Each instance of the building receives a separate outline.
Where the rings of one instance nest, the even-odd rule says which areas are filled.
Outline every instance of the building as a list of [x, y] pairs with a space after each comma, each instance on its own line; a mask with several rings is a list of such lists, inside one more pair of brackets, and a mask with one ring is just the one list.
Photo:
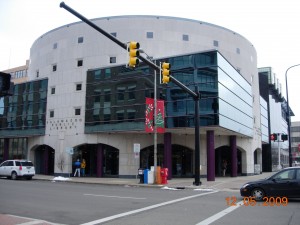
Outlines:
[[[111, 41], [84, 23], [78, 22], [63, 26], [45, 33], [34, 42], [31, 48], [27, 82], [15, 85], [14, 96], [5, 98], [0, 108], [0, 136], [0, 159], [24, 157], [34, 161], [38, 173], [49, 174], [68, 174], [74, 172], [73, 162], [78, 158], [87, 160], [86, 174], [90, 176], [106, 177], [111, 176], [125, 177], [136, 176], [139, 167], [150, 167], [153, 163], [153, 134], [145, 133], [145, 97], [153, 97], [153, 71], [147, 66], [143, 64], [133, 70], [126, 67], [128, 53]], [[256, 51], [252, 44], [242, 36], [229, 29], [200, 21], [172, 17], [150, 16], [119, 16], [94, 19], [93, 22], [125, 43], [133, 40], [139, 42], [143, 50], [157, 63], [163, 60], [171, 63], [173, 76], [192, 89], [198, 86], [202, 97], [200, 101], [200, 155], [201, 175], [212, 181], [221, 174], [222, 161], [226, 160], [228, 164], [227, 174], [233, 176], [254, 174], [254, 164], [261, 173], [262, 163], [262, 141], [268, 137], [268, 125], [265, 121], [262, 128], [261, 119], [267, 117], [266, 100], [260, 98]], [[159, 86], [159, 97], [165, 100], [166, 108], [166, 133], [158, 135], [158, 165], [169, 168], [169, 177], [192, 177], [195, 170], [194, 155], [195, 151], [194, 116], [194, 105], [193, 99], [173, 84]], [[141, 147], [140, 157], [136, 159], [133, 150], [134, 143], [139, 143]]]
[[291, 122], [291, 146], [292, 156], [293, 160], [291, 160], [295, 163], [296, 161], [298, 165], [300, 162], [300, 122], [298, 121], [295, 122]]
[[[279, 80], [271, 67], [258, 68], [259, 78], [260, 94], [263, 99], [267, 102], [268, 122], [268, 126], [267, 124], [269, 134], [277, 134], [277, 140], [265, 139], [262, 146], [263, 152], [263, 171], [268, 172], [275, 171], [279, 169], [283, 166], [288, 166], [289, 164], [288, 140], [282, 140], [284, 135], [288, 134], [287, 114], [288, 112], [287, 107], [287, 103], [282, 95], [282, 91], [281, 84]], [[295, 116], [294, 115], [290, 108], [291, 116]], [[278, 159], [280, 154], [280, 160]]]
[[24, 65], [13, 68], [12, 68], [2, 71], [3, 72], [7, 73], [11, 75], [11, 78], [14, 84], [22, 83], [27, 81], [28, 77], [28, 74], [29, 60], [26, 60], [26, 64]]

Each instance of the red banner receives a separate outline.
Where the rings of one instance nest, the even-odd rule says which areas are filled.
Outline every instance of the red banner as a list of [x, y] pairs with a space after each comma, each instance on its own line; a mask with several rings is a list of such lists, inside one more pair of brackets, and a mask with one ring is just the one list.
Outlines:
[[[145, 119], [145, 132], [154, 132], [154, 99], [150, 98], [146, 98], [146, 102]], [[163, 133], [165, 132], [164, 121], [164, 101], [162, 100], [157, 100], [156, 119], [156, 128], [158, 133]]]
[[146, 98], [146, 102], [145, 119], [145, 132], [153, 132], [154, 130], [153, 126], [154, 110], [154, 99], [150, 98]]

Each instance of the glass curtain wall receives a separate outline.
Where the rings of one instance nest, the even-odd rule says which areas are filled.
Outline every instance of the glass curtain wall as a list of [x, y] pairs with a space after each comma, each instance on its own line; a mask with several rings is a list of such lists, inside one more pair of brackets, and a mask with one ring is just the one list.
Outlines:
[[[158, 60], [155, 64], [159, 65], [159, 61], [168, 62], [172, 65], [171, 70], [173, 76], [193, 91], [197, 85], [201, 93], [200, 105], [200, 125], [204, 126], [219, 125], [225, 128], [250, 136], [252, 135], [252, 128], [253, 120], [251, 86], [228, 62], [221, 54], [216, 51], [204, 52], [172, 57]], [[144, 130], [145, 110], [145, 97], [153, 97], [154, 75], [154, 71], [147, 66], [143, 64], [134, 69], [128, 68], [121, 66], [91, 70], [87, 73], [85, 133], [97, 132], [112, 131]], [[158, 98], [165, 100], [165, 125], [167, 128], [194, 127], [194, 99], [188, 94], [172, 82], [165, 84], [159, 84], [158, 78]]]
[[39, 135], [43, 135], [45, 132], [46, 106], [47, 104], [47, 90], [48, 82], [47, 78], [42, 80], [34, 81], [14, 85], [13, 95], [5, 97], [0, 101], [0, 136], [18, 136]]

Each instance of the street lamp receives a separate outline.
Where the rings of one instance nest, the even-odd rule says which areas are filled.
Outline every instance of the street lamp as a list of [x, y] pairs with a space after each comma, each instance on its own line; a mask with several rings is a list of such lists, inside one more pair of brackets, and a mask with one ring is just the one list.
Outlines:
[[292, 164], [292, 160], [291, 143], [291, 137], [290, 132], [291, 134], [290, 130], [291, 124], [290, 113], [289, 100], [288, 95], [288, 91], [287, 74], [288, 70], [294, 67], [299, 66], [300, 66], [300, 64], [296, 64], [296, 65], [291, 66], [286, 70], [285, 75], [286, 89], [287, 105], [287, 111], [288, 133], [289, 139], [288, 137], [289, 145], [289, 165], [291, 168]]

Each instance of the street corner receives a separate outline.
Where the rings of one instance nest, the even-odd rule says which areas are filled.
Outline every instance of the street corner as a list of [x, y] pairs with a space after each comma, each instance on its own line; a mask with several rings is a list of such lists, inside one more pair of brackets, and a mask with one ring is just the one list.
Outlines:
[[[0, 214], [0, 225], [27, 225], [31, 224], [38, 225], [59, 225], [54, 223], [53, 223], [42, 220], [35, 219], [31, 218], [23, 217], [7, 214]], [[61, 223], [60, 225], [62, 225]]]

